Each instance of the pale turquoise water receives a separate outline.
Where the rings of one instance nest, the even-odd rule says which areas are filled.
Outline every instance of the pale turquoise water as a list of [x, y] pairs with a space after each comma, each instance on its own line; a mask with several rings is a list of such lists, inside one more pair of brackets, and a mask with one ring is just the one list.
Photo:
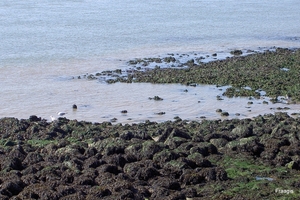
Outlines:
[[[102, 83], [71, 80], [70, 76], [122, 67], [126, 61], [132, 58], [162, 55], [169, 53], [203, 53], [226, 52], [238, 48], [242, 49], [277, 46], [284, 47], [300, 47], [299, 4], [296, 0], [278, 1], [280, 0], [267, 1], [247, 0], [243, 1], [233, 0], [224, 1], [218, 0], [159, 1], [103, 0], [6, 0], [0, 2], [0, 79], [1, 97], [0, 101], [1, 117], [5, 116], [26, 117], [35, 113], [45, 118], [57, 111], [69, 110], [71, 104], [76, 103], [83, 106], [76, 113], [70, 112], [68, 117], [95, 121], [102, 120], [104, 116], [114, 117], [113, 112], [118, 113], [121, 108], [125, 107], [132, 112], [132, 116], [125, 117], [139, 119], [150, 118], [154, 120], [159, 119], [172, 119], [173, 115], [178, 115], [193, 119], [202, 115], [196, 108], [194, 103], [177, 106], [166, 104], [164, 108], [169, 112], [164, 116], [155, 116], [151, 110], [144, 112], [144, 118], [139, 114], [145, 109], [140, 107], [145, 97], [141, 94], [145, 89], [152, 97], [162, 90], [166, 99], [173, 96], [172, 87], [182, 90], [182, 86], [135, 84], [125, 88], [119, 84], [108, 86]], [[172, 100], [189, 102], [198, 101], [186, 95], [179, 94]], [[136, 97], [124, 105], [122, 99], [129, 93]], [[214, 116], [215, 107], [208, 104], [206, 107], [212, 112], [205, 114]], [[113, 97], [109, 95], [111, 90], [119, 92]], [[263, 112], [270, 111], [267, 107]]]

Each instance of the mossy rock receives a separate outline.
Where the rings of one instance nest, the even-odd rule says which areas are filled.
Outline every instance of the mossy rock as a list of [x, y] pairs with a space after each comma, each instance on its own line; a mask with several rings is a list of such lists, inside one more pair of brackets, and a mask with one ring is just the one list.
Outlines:
[[234, 138], [239, 137], [248, 137], [253, 135], [253, 128], [246, 125], [239, 125], [232, 130], [230, 135], [232, 135], [230, 136]]
[[196, 152], [196, 153], [191, 154], [186, 158], [189, 160], [195, 163], [197, 167], [212, 167], [212, 165], [210, 161], [204, 158], [205, 157], [201, 154]]
[[228, 142], [229, 141], [224, 138], [216, 138], [214, 139], [210, 139], [210, 141], [209, 142], [218, 148], [218, 149], [224, 147]]
[[176, 148], [187, 141], [187, 139], [180, 137], [168, 137], [166, 141], [163, 143], [166, 145], [171, 149], [175, 149]]
[[250, 143], [256, 140], [257, 138], [257, 136], [251, 136], [253, 137], [243, 138], [242, 138], [238, 140], [232, 141], [226, 144], [225, 147], [231, 149], [241, 146], [245, 145], [246, 144]]
[[153, 160], [153, 161], [157, 163], [164, 164], [165, 162], [169, 162], [169, 161], [178, 159], [180, 157], [178, 153], [176, 153], [172, 150], [168, 149], [165, 149], [161, 151], [155, 154], [154, 153]]
[[191, 168], [188, 164], [188, 163], [180, 159], [176, 159], [178, 160], [172, 160], [166, 163], [165, 164], [163, 167], [165, 169], [173, 171], [182, 171], [184, 169], [191, 169]]
[[218, 152], [217, 148], [212, 144], [207, 142], [201, 142], [191, 148], [190, 150], [190, 154], [199, 153], [203, 155], [204, 157], [209, 155], [212, 154], [217, 154]]
[[90, 147], [94, 147], [100, 152], [104, 155], [111, 155], [117, 153], [124, 153], [125, 148], [127, 147], [128, 143], [126, 140], [123, 140], [119, 138], [114, 138], [110, 137], [100, 141], [98, 141], [89, 145]]

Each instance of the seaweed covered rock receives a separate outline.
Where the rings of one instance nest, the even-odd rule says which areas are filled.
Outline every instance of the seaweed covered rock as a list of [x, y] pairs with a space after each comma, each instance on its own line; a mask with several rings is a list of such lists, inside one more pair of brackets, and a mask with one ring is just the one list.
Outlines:
[[[290, 117], [282, 112], [274, 115], [266, 115], [251, 119], [234, 120], [208, 120], [187, 122], [179, 119], [162, 123], [150, 122], [128, 125], [104, 123], [98, 123], [80, 122], [63, 118], [56, 122], [49, 123], [34, 117], [29, 120], [20, 120], [13, 118], [6, 118], [0, 119], [1, 128], [0, 157], [0, 183], [1, 199], [97, 199], [158, 199], [215, 198], [223, 196], [229, 199], [239, 195], [244, 198], [253, 195], [258, 198], [263, 197], [258, 194], [253, 185], [258, 185], [265, 188], [269, 193], [262, 195], [273, 197], [273, 187], [281, 187], [279, 183], [296, 191], [297, 179], [300, 169], [299, 132], [300, 122], [299, 118]], [[255, 177], [267, 177], [266, 181], [278, 179], [282, 182], [273, 182], [274, 186], [263, 186], [269, 182], [258, 182]]]

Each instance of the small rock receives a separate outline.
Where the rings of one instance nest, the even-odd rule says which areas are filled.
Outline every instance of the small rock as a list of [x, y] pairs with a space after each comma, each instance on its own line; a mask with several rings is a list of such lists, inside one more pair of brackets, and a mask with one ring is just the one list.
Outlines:
[[217, 100], [224, 100], [221, 98], [222, 97], [218, 95], [217, 98]]
[[268, 104], [268, 102], [267, 101], [263, 101], [263, 104]]
[[113, 122], [116, 122], [117, 120], [117, 118], [114, 118], [109, 121]]
[[223, 112], [222, 111], [221, 116], [229, 116], [229, 113], [227, 112]]
[[149, 97], [150, 100], [160, 101], [164, 99], [158, 96], [154, 96], [153, 98]]
[[166, 113], [164, 112], [159, 112], [154, 114], [160, 115], [164, 115]]
[[241, 55], [244, 53], [240, 50], [234, 50], [230, 52], [231, 54], [235, 56]]

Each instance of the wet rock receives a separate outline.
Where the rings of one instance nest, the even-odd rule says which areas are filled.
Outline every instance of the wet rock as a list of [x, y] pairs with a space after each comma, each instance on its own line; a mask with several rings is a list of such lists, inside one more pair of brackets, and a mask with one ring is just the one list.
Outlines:
[[109, 156], [106, 155], [102, 157], [102, 161], [106, 163], [110, 164], [123, 168], [124, 166], [127, 162], [126, 157], [125, 159], [124, 155], [118, 154], [114, 154]]
[[160, 115], [164, 115], [166, 113], [164, 112], [159, 112], [154, 114]]
[[259, 156], [264, 150], [264, 146], [258, 142], [256, 135], [251, 137], [246, 138], [242, 138], [236, 141], [232, 141], [226, 144], [225, 148], [232, 151], [237, 151], [235, 152], [241, 153], [246, 152], [252, 155]]
[[175, 180], [171, 178], [167, 177], [156, 177], [156, 178], [151, 180], [150, 182], [149, 180], [149, 184], [154, 188], [163, 188], [173, 190], [179, 190], [181, 189], [181, 185]]
[[166, 145], [171, 149], [175, 149], [176, 148], [187, 141], [185, 138], [179, 137], [168, 137], [166, 141], [163, 143]]
[[263, 160], [272, 161], [274, 159], [275, 159], [276, 156], [278, 152], [278, 150], [272, 150], [274, 149], [268, 150], [266, 149], [265, 151], [261, 152], [260, 156]]
[[109, 189], [104, 187], [95, 186], [93, 187], [90, 189], [89, 188], [88, 194], [86, 198], [86, 199], [90, 199], [91, 200], [97, 198], [101, 198], [111, 195], [112, 193]]
[[154, 96], [153, 98], [149, 97], [150, 100], [152, 100], [152, 99], [156, 101], [162, 101], [164, 99], [158, 96]]
[[221, 113], [222, 111], [222, 109], [218, 109], [215, 111]]
[[0, 199], [5, 200], [9, 200], [10, 198], [8, 196], [1, 194], [0, 195]]
[[23, 161], [23, 163], [25, 166], [29, 166], [40, 162], [45, 160], [43, 158], [39, 153], [35, 152], [30, 152]]
[[144, 180], [146, 181], [159, 175], [160, 175], [159, 171], [157, 169], [158, 165], [157, 167], [151, 160], [144, 160], [146, 161], [142, 161], [131, 163], [129, 163], [125, 164], [124, 168], [124, 172], [130, 176], [130, 177], [134, 177], [140, 180]]
[[111, 155], [117, 153], [124, 153], [124, 151], [127, 145], [127, 143], [126, 141], [121, 139], [122, 138], [106, 138], [105, 140], [99, 141], [92, 145], [98, 150], [98, 151], [104, 155]]
[[224, 138], [217, 138], [215, 139], [210, 139], [209, 142], [218, 148], [218, 149], [224, 147], [228, 142], [229, 141]]
[[22, 197], [24, 199], [32, 199], [30, 198], [37, 199], [49, 199], [58, 200], [59, 198], [59, 196], [55, 190], [50, 186], [42, 183], [38, 183], [33, 185], [29, 188], [22, 191], [18, 196]]
[[[148, 121], [138, 124], [128, 125], [105, 123], [91, 123], [65, 119], [59, 120], [55, 126], [51, 123], [46, 123], [42, 120], [38, 122], [32, 122], [28, 120], [0, 119], [1, 129], [0, 154], [1, 166], [0, 181], [1, 199], [118, 199], [122, 198], [139, 199], [155, 199], [170, 198], [175, 199], [216, 197], [225, 191], [230, 191], [240, 183], [249, 184], [253, 178], [252, 173], [268, 177], [271, 175], [281, 180], [285, 187], [293, 189], [297, 182], [290, 173], [296, 173], [300, 168], [299, 134], [298, 133], [299, 119], [278, 113], [256, 117], [252, 119], [214, 120], [204, 120], [200, 122], [189, 121], [178, 118], [173, 122], [156, 123]], [[40, 140], [48, 135], [50, 128], [53, 133], [52, 139]], [[24, 136], [22, 140], [15, 143], [17, 133]], [[11, 146], [3, 146], [8, 141], [12, 141]], [[234, 196], [227, 193], [226, 199], [230, 199]], [[240, 173], [244, 174], [243, 178], [235, 177]], [[265, 195], [268, 196], [268, 187], [261, 184], [267, 191]], [[248, 193], [253, 194], [253, 190], [247, 190]], [[211, 189], [213, 184], [218, 186]]]
[[290, 169], [298, 169], [299, 171], [299, 164], [294, 161], [290, 161], [292, 162], [287, 163], [285, 166]]
[[240, 139], [241, 137], [244, 138], [249, 137], [253, 135], [253, 128], [248, 126], [238, 125], [240, 126], [235, 127], [231, 132], [231, 137], [234, 138], [234, 139], [239, 137]]
[[78, 185], [82, 185], [95, 186], [96, 184], [94, 178], [88, 175], [84, 174], [82, 175], [81, 175], [77, 177], [74, 178], [74, 184]]
[[221, 98], [222, 97], [218, 95], [217, 98], [217, 100], [223, 100], [225, 99]]
[[136, 132], [129, 131], [125, 131], [123, 132], [118, 136], [121, 138], [125, 140], [131, 140], [133, 138], [144, 140], [147, 140], [152, 138], [146, 133], [142, 131]]
[[86, 196], [80, 192], [77, 192], [77, 193], [65, 196], [59, 199], [62, 200], [67, 200], [71, 199], [82, 200], [86, 200]]
[[229, 116], [229, 113], [227, 112], [221, 112], [221, 116]]
[[[27, 155], [27, 154], [21, 145], [16, 145], [18, 146], [14, 146], [14, 147], [10, 152], [8, 155], [10, 158], [17, 158], [21, 161], [23, 161]], [[7, 146], [6, 144], [5, 146]]]
[[[88, 147], [90, 148], [87, 148], [84, 154], [84, 156], [86, 156], [88, 158], [98, 155], [97, 153], [98, 153], [97, 149], [93, 147]], [[100, 157], [102, 156], [98, 157], [98, 158], [102, 158]]]
[[210, 161], [204, 158], [205, 157], [201, 154], [196, 152], [197, 153], [194, 153], [188, 156], [187, 159], [195, 163], [195, 167], [193, 168], [200, 167], [212, 167], [212, 165]]
[[181, 180], [179, 181], [186, 185], [195, 185], [200, 183], [204, 183], [205, 181], [205, 177], [202, 173], [194, 171], [186, 170], [182, 175], [179, 180]]
[[36, 122], [41, 121], [41, 118], [34, 115], [32, 115], [29, 117], [29, 121], [32, 122]]
[[31, 185], [35, 184], [39, 182], [39, 178], [34, 174], [38, 171], [34, 171], [36, 172], [29, 174], [31, 173], [25, 174], [21, 177], [21, 179], [25, 185]]
[[262, 139], [261, 142], [265, 147], [266, 148], [275, 149], [273, 150], [277, 151], [281, 148], [279, 147], [285, 146], [289, 146], [290, 144], [290, 143], [287, 138], [281, 139], [272, 138], [268, 138], [266, 139]]
[[292, 161], [291, 157], [290, 157], [287, 155], [280, 155], [278, 154], [274, 160], [275, 161], [273, 161], [276, 166], [283, 166], [287, 165]]
[[85, 160], [83, 168], [85, 169], [92, 168], [96, 168], [100, 166], [102, 164], [104, 164], [102, 160], [102, 162], [96, 157], [91, 157]]
[[0, 193], [3, 195], [8, 196], [6, 197], [11, 197], [17, 195], [22, 191], [25, 186], [25, 184], [19, 179], [15, 180], [9, 180], [2, 183], [1, 186]]
[[120, 173], [120, 171], [118, 167], [118, 166], [110, 164], [104, 164], [100, 166], [97, 168], [97, 170], [99, 173], [103, 173], [108, 172], [113, 174], [116, 175], [119, 173]]
[[182, 170], [187, 169], [192, 169], [194, 166], [191, 167], [190, 165], [192, 164], [193, 166], [193, 163], [192, 163], [188, 160], [182, 157], [179, 158], [175, 160], [172, 160], [164, 164], [166, 165], [162, 166], [165, 170], [170, 171], [171, 171], [175, 173], [180, 173], [178, 174], [182, 173]]
[[112, 118], [110, 121], [114, 123], [115, 122], [117, 121], [117, 118]]
[[174, 57], [170, 56], [171, 57], [165, 57], [163, 60], [163, 61], [168, 63], [172, 62], [176, 62], [176, 59]]
[[170, 191], [169, 190], [162, 187], [160, 187], [158, 188], [152, 189], [150, 190], [151, 194], [150, 199], [160, 199], [168, 197], [170, 195]]
[[62, 197], [65, 196], [71, 195], [76, 193], [76, 190], [73, 186], [61, 185], [56, 188], [58, 195]]
[[242, 55], [244, 53], [240, 50], [234, 50], [230, 52], [232, 54], [236, 56]]
[[4, 170], [4, 169], [9, 170], [22, 170], [24, 168], [20, 159], [16, 157], [11, 158], [7, 157], [4, 161], [2, 161], [1, 165], [1, 169]]
[[161, 166], [165, 165], [163, 164], [172, 160], [175, 160], [180, 157], [180, 155], [172, 150], [168, 149], [165, 149], [157, 153], [153, 156], [153, 160], [155, 163], [159, 163]]
[[220, 180], [223, 181], [228, 179], [226, 171], [222, 168], [206, 168], [202, 170], [201, 170], [200, 174], [204, 177], [206, 181]]
[[212, 144], [210, 143], [205, 142], [201, 142], [190, 149], [190, 154], [197, 153], [199, 153], [204, 156], [204, 157], [209, 155], [210, 154], [217, 154], [218, 152], [217, 148]]

